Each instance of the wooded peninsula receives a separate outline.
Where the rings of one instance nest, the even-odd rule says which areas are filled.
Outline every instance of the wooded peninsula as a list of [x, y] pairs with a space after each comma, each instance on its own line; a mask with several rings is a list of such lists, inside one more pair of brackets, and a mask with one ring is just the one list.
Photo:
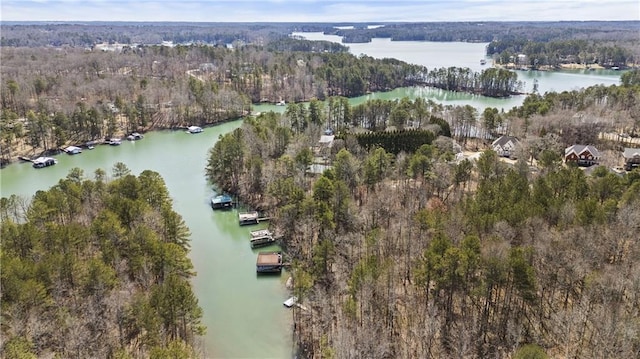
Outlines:
[[[70, 144], [82, 144], [140, 131], [212, 125], [243, 117], [243, 125], [212, 144], [206, 171], [210, 182], [270, 217], [292, 272], [294, 293], [306, 309], [294, 308], [294, 340], [299, 358], [546, 358], [550, 357], [627, 358], [640, 357], [640, 170], [614, 171], [620, 150], [629, 144], [602, 135], [623, 132], [630, 141], [640, 135], [640, 69], [624, 71], [620, 85], [591, 87], [573, 91], [528, 94], [522, 105], [506, 111], [439, 104], [426, 99], [373, 100], [351, 107], [347, 98], [407, 86], [428, 86], [496, 97], [510, 96], [521, 91], [514, 72], [497, 66], [478, 73], [462, 68], [429, 69], [397, 60], [350, 55], [345, 45], [289, 37], [291, 31], [320, 31], [345, 36], [345, 44], [385, 36], [400, 40], [488, 42], [487, 53], [506, 65], [522, 54], [528, 68], [573, 63], [623, 69], [634, 67], [640, 57], [636, 22], [468, 23], [389, 24], [372, 30], [358, 23], [351, 29], [336, 29], [332, 24], [38, 24], [2, 23], [0, 153], [4, 165], [20, 157], [53, 153]], [[97, 170], [91, 180], [77, 167], [51, 189], [37, 192], [29, 202], [14, 196], [0, 200], [2, 356], [7, 358], [64, 357], [151, 358], [199, 357], [195, 339], [207, 330], [200, 322], [202, 312], [188, 282], [195, 275], [189, 256], [189, 230], [174, 209], [162, 177], [149, 169], [135, 176], [120, 162], [111, 171]], [[563, 163], [563, 149], [577, 143], [597, 145], [603, 154], [600, 165], [587, 169]], [[518, 137], [521, 144], [510, 160], [501, 157], [489, 145], [501, 134]], [[285, 113], [252, 114], [251, 104], [287, 102]], [[336, 137], [329, 148], [318, 145], [318, 139], [329, 132]], [[329, 168], [321, 173], [310, 169], [320, 159]], [[472, 150], [480, 154], [474, 159], [462, 159], [457, 155]]]

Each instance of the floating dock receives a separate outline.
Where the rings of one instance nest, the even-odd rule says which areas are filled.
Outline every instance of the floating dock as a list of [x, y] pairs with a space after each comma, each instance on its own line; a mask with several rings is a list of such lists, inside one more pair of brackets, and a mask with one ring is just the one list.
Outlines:
[[283, 265], [283, 260], [281, 252], [262, 252], [258, 254], [256, 262], [256, 269], [257, 273], [280, 273], [282, 269]]
[[233, 200], [230, 196], [226, 195], [219, 195], [214, 197], [211, 201], [211, 205], [213, 209], [225, 209], [232, 208], [233, 206]]
[[297, 304], [298, 300], [299, 299], [295, 296], [292, 296], [283, 302], [283, 305], [289, 308], [296, 304]]
[[251, 248], [256, 248], [270, 245], [275, 243], [276, 242], [275, 238], [270, 235], [266, 235], [262, 236], [252, 237], [250, 241]]
[[267, 229], [263, 229], [261, 230], [255, 230], [250, 232], [251, 236], [250, 241], [251, 248], [256, 248], [270, 245], [275, 243], [276, 239], [273, 237], [273, 233]]
[[258, 224], [259, 222], [259, 215], [257, 211], [255, 212], [251, 212], [239, 213], [239, 225], [249, 225]]
[[82, 150], [80, 147], [74, 146], [69, 146], [65, 148], [64, 147], [63, 151], [68, 154], [71, 155], [79, 154], [83, 151]]
[[260, 237], [265, 236], [273, 236], [273, 233], [268, 229], [263, 229], [261, 230], [255, 230], [250, 232], [252, 238]]
[[32, 166], [35, 168], [42, 168], [55, 165], [57, 162], [54, 158], [48, 157], [39, 157], [34, 160], [30, 161], [34, 164]]

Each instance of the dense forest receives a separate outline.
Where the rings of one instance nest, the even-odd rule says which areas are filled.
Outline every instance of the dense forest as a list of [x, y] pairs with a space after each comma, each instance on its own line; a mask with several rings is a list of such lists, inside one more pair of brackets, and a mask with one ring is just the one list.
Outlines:
[[[336, 44], [289, 39], [269, 44], [270, 50], [248, 45], [232, 48], [196, 45], [171, 47], [165, 46], [127, 47], [118, 52], [102, 51], [88, 51], [76, 48], [4, 48], [0, 55], [2, 62], [1, 115], [3, 164], [20, 154], [38, 155], [41, 151], [56, 150], [68, 144], [79, 144], [143, 130], [213, 124], [247, 115], [253, 102], [297, 102], [315, 98], [324, 99], [329, 96], [357, 96], [372, 91], [385, 90], [414, 84], [426, 68], [390, 59], [378, 60], [365, 56], [359, 57], [346, 53], [344, 48]], [[334, 52], [324, 51], [331, 47]]]
[[156, 171], [143, 171], [138, 177], [131, 175], [124, 163], [116, 163], [110, 176], [102, 169], [95, 171], [95, 180], [86, 179], [81, 169], [76, 168], [49, 190], [37, 192], [30, 202], [13, 195], [0, 200], [0, 231], [2, 238], [1, 262], [2, 358], [41, 358], [45, 357], [76, 358], [184, 358], [197, 356], [200, 350], [194, 346], [196, 338], [207, 329], [199, 322], [203, 313], [188, 281], [195, 275], [189, 256], [189, 231], [180, 215], [172, 209], [172, 202], [163, 180]]
[[505, 69], [497, 68], [491, 68], [483, 70], [480, 73], [472, 71], [468, 68], [462, 68], [451, 67], [445, 68], [433, 69], [426, 74], [424, 81], [425, 85], [447, 90], [464, 92], [477, 94], [489, 97], [506, 97], [520, 93], [522, 85], [517, 79], [517, 73]]
[[581, 39], [576, 39], [560, 41], [538, 42], [532, 41], [525, 38], [508, 38], [510, 39], [494, 40], [487, 45], [487, 55], [493, 56], [498, 64], [506, 65], [513, 62], [518, 66], [533, 69], [552, 67], [557, 67], [562, 64], [574, 63], [586, 65], [598, 65], [602, 67], [622, 69], [635, 64], [639, 57], [631, 50], [614, 43], [598, 42]]
[[497, 39], [522, 38], [537, 42], [588, 38], [597, 41], [614, 41], [637, 47], [637, 21], [576, 21], [548, 22], [537, 21], [533, 22], [436, 22], [400, 23], [380, 22], [372, 24], [366, 23], [193, 23], [139, 22], [135, 23], [121, 22], [47, 23], [3, 22], [0, 45], [20, 47], [58, 46], [93, 47], [96, 43], [151, 44], [158, 44], [165, 40], [178, 44], [198, 43], [214, 45], [218, 44], [222, 45], [237, 42], [263, 44], [286, 37], [292, 32], [323, 32], [327, 34], [343, 36], [343, 43], [368, 42], [373, 38], [390, 38], [394, 41], [445, 41], [490, 42]]
[[[588, 38], [600, 41], [620, 40], [624, 42], [634, 42], [638, 39], [634, 36], [634, 28], [638, 26], [636, 21], [618, 21], [614, 22], [600, 21], [584, 21], [574, 22], [570, 21], [556, 22], [535, 21], [527, 22], [447, 22], [403, 23], [373, 24], [385, 26], [368, 26], [368, 24], [343, 24], [338, 28], [331, 26], [304, 25], [302, 29], [309, 31], [322, 31], [326, 33], [344, 36], [344, 43], [361, 42], [367, 42], [374, 38], [390, 38], [394, 41], [441, 41], [488, 42], [498, 39], [515, 37], [544, 42], [577, 38]], [[345, 25], [353, 25], [353, 28], [346, 28]]]
[[[491, 150], [484, 151], [476, 160], [455, 160], [458, 150], [442, 125], [426, 119], [436, 115], [446, 117], [458, 109], [431, 106], [421, 100], [373, 101], [342, 111], [349, 119], [329, 119], [330, 110], [321, 105], [303, 114], [295, 107], [283, 115], [268, 113], [247, 120], [242, 127], [221, 138], [211, 150], [207, 171], [210, 179], [272, 217], [272, 228], [282, 236], [282, 246], [293, 264], [294, 291], [307, 309], [296, 308], [294, 314], [296, 343], [300, 356], [309, 358], [404, 357], [522, 358], [567, 357], [632, 358], [640, 356], [639, 323], [640, 267], [635, 259], [640, 255], [640, 171], [617, 174], [602, 166], [589, 171], [561, 163], [562, 148], [573, 143], [577, 131], [567, 131], [572, 126], [593, 126], [592, 119], [611, 111], [638, 123], [637, 109], [639, 85], [629, 74], [625, 86], [593, 87], [582, 91], [534, 95], [508, 113], [497, 113], [488, 108], [472, 126], [492, 127], [497, 119], [511, 124], [484, 130], [520, 134], [524, 144], [518, 161], [504, 162]], [[390, 113], [404, 111], [405, 126], [421, 117], [420, 127], [441, 136], [427, 139], [416, 150], [391, 153], [394, 141], [407, 142], [391, 122], [376, 125], [379, 146], [366, 150], [354, 136], [344, 135], [353, 132], [354, 113], [387, 113], [386, 118], [399, 118]], [[324, 128], [337, 124], [344, 124], [328, 153], [316, 143]], [[319, 175], [308, 171], [317, 156], [328, 156], [332, 168]], [[599, 148], [616, 150], [616, 145], [598, 138], [597, 132], [591, 139]], [[614, 96], [622, 91], [625, 99]]]

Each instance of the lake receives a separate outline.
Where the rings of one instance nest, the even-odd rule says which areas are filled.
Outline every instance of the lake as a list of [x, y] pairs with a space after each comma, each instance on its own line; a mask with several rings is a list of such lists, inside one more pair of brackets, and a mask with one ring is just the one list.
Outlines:
[[[363, 43], [343, 44], [349, 47], [349, 51], [356, 56], [363, 54], [376, 58], [395, 58], [413, 64], [425, 66], [429, 70], [444, 67], [467, 67], [474, 71], [479, 72], [493, 65], [492, 59], [484, 54], [487, 43], [445, 42], [413, 41], [393, 41], [389, 38], [374, 38], [370, 43]], [[524, 71], [515, 71], [518, 76], [518, 80], [523, 82], [523, 92], [529, 93], [533, 91], [534, 81], [538, 81], [538, 90], [540, 94], [553, 91], [558, 92], [576, 90], [598, 84], [609, 85], [619, 84], [621, 72], [612, 70], [600, 70]], [[426, 90], [421, 94], [437, 102], [447, 104], [474, 104], [477, 108], [494, 107], [506, 110], [521, 104], [526, 96], [515, 96], [508, 99], [492, 99], [480, 96], [445, 94], [450, 91], [438, 91]], [[325, 35], [320, 32], [294, 32], [291, 36], [297, 36], [316, 41], [321, 40], [341, 43], [342, 37], [335, 35]], [[481, 59], [486, 59], [486, 65], [479, 64]]]
[[[204, 177], [208, 151], [215, 143], [220, 135], [231, 131], [240, 126], [243, 121], [239, 120], [207, 128], [201, 134], [189, 134], [184, 131], [158, 131], [145, 134], [144, 139], [137, 141], [125, 141], [119, 146], [99, 145], [93, 150], [84, 149], [79, 155], [57, 155], [58, 165], [39, 169], [32, 168], [31, 163], [14, 163], [1, 170], [1, 196], [14, 194], [30, 198], [38, 190], [48, 189], [67, 175], [70, 169], [77, 167], [83, 169], [85, 177], [92, 178], [95, 169], [102, 168], [110, 174], [115, 162], [123, 162], [136, 175], [146, 169], [156, 171], [164, 178], [176, 211], [181, 214], [191, 231], [191, 257], [197, 275], [193, 280], [194, 291], [204, 312], [203, 323], [208, 327], [204, 345], [207, 358], [289, 358], [291, 354], [291, 312], [281, 304], [289, 297], [283, 283], [288, 276], [285, 270], [281, 276], [257, 277], [255, 267], [257, 252], [249, 247], [250, 231], [264, 226], [238, 226], [238, 209], [224, 211], [212, 210], [210, 200], [215, 194], [213, 187]], [[272, 246], [260, 250], [272, 250], [277, 248]]]
[[[45, 190], [66, 176], [71, 168], [77, 167], [83, 169], [86, 177], [92, 178], [95, 170], [100, 167], [110, 173], [115, 162], [123, 162], [136, 175], [146, 169], [158, 172], [164, 179], [174, 203], [174, 209], [181, 214], [191, 231], [191, 257], [198, 275], [193, 279], [194, 290], [204, 311], [203, 323], [208, 327], [204, 345], [207, 358], [290, 358], [292, 354], [291, 312], [281, 304], [288, 296], [284, 283], [288, 276], [285, 271], [281, 276], [257, 277], [255, 273], [256, 251], [249, 247], [249, 231], [257, 227], [239, 227], [237, 218], [238, 210], [214, 212], [208, 203], [215, 193], [205, 176], [207, 153], [221, 135], [230, 132], [241, 125], [241, 119], [205, 129], [201, 134], [188, 134], [183, 131], [159, 131], [146, 134], [143, 140], [123, 143], [119, 146], [100, 146], [73, 156], [63, 154], [56, 157], [60, 163], [54, 166], [38, 170], [32, 168], [30, 163], [14, 163], [0, 170], [0, 196], [15, 194], [30, 198], [37, 190]], [[483, 69], [478, 60], [484, 57], [484, 44], [416, 42], [392, 42], [387, 39], [375, 39], [370, 43], [349, 45], [353, 53], [365, 53], [373, 57], [394, 57], [431, 68], [446, 66], [467, 66], [477, 71]], [[353, 98], [349, 103], [356, 105], [372, 98], [390, 99], [426, 97], [442, 104], [462, 105], [469, 104], [477, 108], [494, 107], [509, 109], [520, 104], [524, 97], [518, 96], [506, 99], [496, 99], [423, 87], [411, 87]], [[523, 71], [517, 73], [520, 79], [530, 85], [537, 78], [541, 92], [552, 90], [570, 90], [601, 83], [607, 85], [618, 84], [620, 73], [612, 71], [575, 71], [549, 72]], [[261, 105], [254, 107], [254, 111], [284, 111], [285, 106]], [[333, 37], [315, 33], [305, 33], [304, 37], [328, 39]]]

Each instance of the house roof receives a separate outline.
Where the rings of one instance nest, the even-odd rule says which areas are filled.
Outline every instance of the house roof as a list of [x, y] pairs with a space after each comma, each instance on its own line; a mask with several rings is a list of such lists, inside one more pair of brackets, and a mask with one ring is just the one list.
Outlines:
[[493, 141], [492, 145], [493, 147], [498, 146], [502, 147], [511, 141], [511, 142], [515, 144], [519, 142], [518, 139], [512, 136], [508, 136], [504, 135]]
[[626, 159], [628, 159], [636, 157], [640, 157], [640, 148], [625, 148], [624, 150], [623, 157]]
[[335, 136], [333, 135], [322, 135], [320, 138], [319, 143], [322, 144], [331, 144], [333, 141]]
[[577, 144], [566, 148], [565, 151], [565, 156], [570, 155], [568, 154], [574, 153], [577, 155], [579, 155], [585, 152], [588, 152], [595, 157], [599, 157], [599, 151], [592, 145], [581, 145]]

